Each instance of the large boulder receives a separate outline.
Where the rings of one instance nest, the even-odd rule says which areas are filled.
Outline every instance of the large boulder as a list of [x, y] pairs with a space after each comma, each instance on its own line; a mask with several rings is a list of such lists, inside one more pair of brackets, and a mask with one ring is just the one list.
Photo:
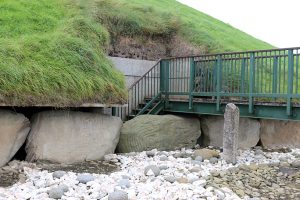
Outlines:
[[185, 147], [190, 148], [194, 147], [197, 141], [201, 134], [200, 127], [200, 122], [198, 118], [183, 117], [172, 115], [141, 115], [131, 120], [126, 122], [123, 126], [121, 131], [120, 140], [118, 146], [118, 151], [123, 153], [130, 152], [137, 152], [154, 149], [163, 150], [170, 150], [179, 149]]
[[71, 163], [80, 162], [86, 160], [95, 160], [102, 159], [105, 154], [115, 153], [114, 151], [118, 142], [122, 122], [120, 118], [96, 113], [91, 113], [67, 111], [44, 111], [46, 112], [37, 113], [32, 119], [32, 128], [28, 138], [26, 146], [27, 156], [26, 160], [30, 161], [39, 160], [48, 160], [61, 163]]
[[285, 147], [296, 148], [300, 148], [300, 122], [294, 121], [271, 120], [270, 120], [261, 120], [261, 141], [262, 145], [266, 148], [280, 148]]
[[[222, 116], [203, 116], [201, 119], [201, 125], [203, 137], [203, 145], [208, 146], [222, 147], [223, 145], [223, 137], [224, 121], [224, 117]], [[255, 119], [245, 118], [240, 118], [239, 123], [239, 136], [238, 141], [240, 150], [241, 149], [248, 149], [248, 148], [256, 146], [259, 140], [260, 130], [260, 125], [259, 121]]]
[[0, 167], [1, 167], [11, 160], [11, 159], [19, 149], [24, 143], [28, 134], [30, 130], [30, 123], [28, 119], [22, 114], [15, 113], [7, 110], [0, 110]]

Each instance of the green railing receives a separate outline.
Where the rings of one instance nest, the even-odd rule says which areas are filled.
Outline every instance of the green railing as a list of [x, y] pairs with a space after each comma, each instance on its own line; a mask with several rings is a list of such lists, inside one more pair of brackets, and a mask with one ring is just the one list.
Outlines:
[[248, 112], [253, 114], [253, 107], [256, 102], [264, 102], [274, 104], [284, 103], [286, 106], [286, 114], [291, 116], [292, 103], [298, 103], [300, 98], [299, 61], [300, 47], [298, 48], [292, 48], [252, 51], [216, 54], [187, 57], [180, 57], [161, 60], [136, 82], [129, 88], [128, 105], [125, 115], [130, 115], [133, 110], [143, 103], [145, 98], [152, 98], [160, 94], [167, 108], [169, 99], [173, 98], [186, 100], [189, 104], [189, 108], [193, 110], [193, 102], [197, 101], [202, 97], [216, 103], [216, 110], [219, 111], [221, 102], [226, 100], [237, 101], [248, 104]]
[[113, 115], [121, 117], [124, 121], [128, 116], [132, 115], [136, 115], [138, 111], [140, 105], [143, 104], [145, 99], [150, 99], [158, 95], [160, 91], [160, 85], [161, 81], [160, 78], [161, 60], [160, 60], [151, 68], [140, 78], [131, 85], [128, 90], [128, 96], [127, 107], [113, 109]]

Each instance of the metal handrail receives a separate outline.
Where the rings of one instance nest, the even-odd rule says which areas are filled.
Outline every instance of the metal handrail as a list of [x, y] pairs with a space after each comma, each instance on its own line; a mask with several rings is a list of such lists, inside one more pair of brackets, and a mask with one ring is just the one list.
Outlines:
[[160, 60], [169, 60], [181, 58], [190, 58], [210, 56], [228, 55], [234, 54], [238, 54], [255, 53], [267, 52], [278, 51], [283, 51], [288, 50], [299, 49], [300, 47], [291, 47], [287, 48], [275, 48], [271, 49], [255, 50], [244, 51], [230, 52], [219, 53], [207, 54], [203, 54], [188, 56], [169, 57], [167, 57]]
[[142, 79], [150, 72], [152, 72], [150, 71], [154, 69], [152, 68], [154, 68], [159, 64], [162, 59], [160, 59], [146, 72], [137, 80], [132, 84], [131, 85], [128, 89], [129, 90], [133, 88], [134, 86], [135, 85]]

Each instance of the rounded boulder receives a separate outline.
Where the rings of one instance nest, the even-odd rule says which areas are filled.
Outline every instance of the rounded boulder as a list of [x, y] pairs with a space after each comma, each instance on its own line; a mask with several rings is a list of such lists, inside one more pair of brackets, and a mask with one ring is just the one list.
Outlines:
[[195, 146], [197, 141], [201, 134], [200, 127], [200, 121], [196, 118], [176, 116], [174, 115], [141, 115], [131, 120], [126, 122], [121, 129], [120, 140], [117, 148], [120, 153], [137, 152], [145, 151], [154, 149], [163, 150], [173, 150], [183, 148], [191, 148]]

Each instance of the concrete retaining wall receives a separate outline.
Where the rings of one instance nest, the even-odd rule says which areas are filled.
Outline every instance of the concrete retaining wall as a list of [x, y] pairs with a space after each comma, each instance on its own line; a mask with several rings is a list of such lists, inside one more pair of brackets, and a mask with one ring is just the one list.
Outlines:
[[122, 72], [126, 77], [126, 84], [127, 88], [129, 87], [137, 80], [143, 75], [152, 67], [155, 65], [156, 61], [140, 60], [124, 58], [114, 57], [108, 57], [112, 62], [116, 68]]

